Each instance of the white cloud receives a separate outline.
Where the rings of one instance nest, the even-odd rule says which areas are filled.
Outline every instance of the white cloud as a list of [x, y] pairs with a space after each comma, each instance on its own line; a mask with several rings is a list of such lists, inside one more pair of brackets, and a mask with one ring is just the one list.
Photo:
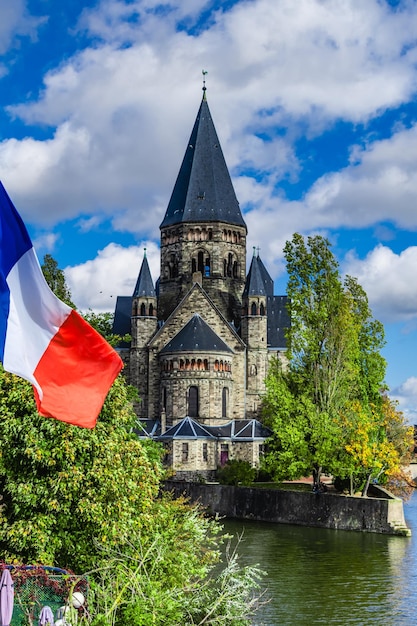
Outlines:
[[403, 228], [417, 228], [416, 198], [417, 194], [417, 125], [410, 128], [398, 130], [388, 139], [373, 142], [364, 148], [355, 150], [354, 163], [338, 172], [327, 174], [316, 181], [304, 198], [305, 210], [313, 226], [323, 226], [336, 228], [343, 225], [354, 228], [366, 227], [381, 221], [389, 221]]
[[152, 242], [143, 242], [143, 245], [126, 248], [115, 244], [111, 244], [99, 251], [96, 258], [79, 265], [65, 268], [64, 273], [74, 302], [79, 310], [85, 311], [91, 309], [97, 312], [108, 311], [114, 311], [117, 295], [123, 295], [128, 296], [132, 295], [138, 277], [144, 254], [144, 247], [146, 247], [146, 253], [154, 283], [159, 275], [159, 248]]
[[415, 376], [410, 377], [402, 384], [398, 388], [394, 389], [390, 392], [390, 396], [393, 400], [397, 400], [399, 404], [399, 409], [403, 412], [405, 417], [410, 424], [417, 424], [417, 377]]
[[39, 16], [37, 17], [29, 15], [27, 8], [27, 0], [2, 0], [0, 4], [0, 54], [4, 54], [17, 44], [17, 38], [24, 36], [28, 36], [33, 40], [37, 38], [37, 30], [48, 18]]
[[417, 283], [415, 279], [417, 263], [417, 247], [409, 247], [397, 255], [387, 246], [379, 245], [368, 253], [365, 259], [359, 259], [352, 253], [346, 258], [346, 264], [343, 269], [346, 273], [356, 277], [367, 293], [374, 315], [383, 322], [410, 322], [417, 319]]
[[[30, 124], [45, 124], [52, 127], [52, 138], [44, 142], [30, 137], [21, 140], [7, 139], [0, 144], [0, 175], [21, 210], [33, 222], [50, 225], [81, 214], [106, 213], [114, 216], [114, 227], [155, 236], [156, 225], [163, 216], [198, 105], [201, 68], [208, 69], [209, 100], [228, 164], [236, 174], [252, 169], [265, 178], [260, 190], [267, 193], [258, 206], [269, 212], [268, 201], [275, 198], [274, 187], [283, 176], [296, 175], [300, 167], [290, 143], [297, 134], [297, 122], [302, 120], [307, 132], [316, 132], [340, 117], [361, 122], [385, 109], [407, 101], [416, 88], [415, 43], [417, 32], [416, 7], [411, 2], [393, 13], [385, 3], [330, 0], [257, 0], [239, 3], [227, 11], [218, 10], [205, 25], [198, 24], [199, 13], [208, 2], [172, 3], [164, 15], [155, 1], [119, 2], [107, 0], [84, 12], [79, 26], [102, 41], [64, 61], [46, 75], [42, 92], [36, 100], [10, 106], [10, 112]], [[394, 190], [400, 186], [405, 189], [404, 174], [408, 174], [410, 195], [415, 190], [411, 169], [390, 170], [389, 144], [385, 167], [375, 161], [375, 149], [359, 152], [360, 165], [318, 181], [306, 199], [313, 228], [324, 228], [363, 218], [360, 204], [377, 197], [378, 182], [383, 181]], [[241, 205], [247, 205], [254, 190], [244, 182], [238, 183]], [[295, 222], [288, 230], [295, 232], [303, 208], [290, 205]], [[291, 130], [282, 137], [273, 136], [275, 126], [290, 123]], [[177, 27], [179, 22], [198, 25], [192, 35]], [[366, 210], [368, 221], [379, 215], [375, 204]], [[348, 199], [356, 203], [350, 218]], [[404, 142], [411, 146], [413, 137], [404, 135]], [[125, 19], [136, 11], [137, 21]], [[381, 192], [381, 199], [388, 203], [389, 197]], [[407, 208], [399, 211], [407, 220]]]

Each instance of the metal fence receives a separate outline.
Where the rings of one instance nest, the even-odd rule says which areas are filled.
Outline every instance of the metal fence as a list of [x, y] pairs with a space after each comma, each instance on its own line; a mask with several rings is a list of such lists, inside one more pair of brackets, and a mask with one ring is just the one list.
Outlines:
[[86, 577], [79, 577], [70, 572], [59, 568], [44, 566], [8, 566], [14, 583], [14, 605], [13, 614], [10, 626], [26, 626], [37, 625], [40, 613], [44, 606], [49, 606], [56, 620], [62, 607], [68, 605], [72, 593], [81, 592], [86, 599], [88, 590], [88, 581]]

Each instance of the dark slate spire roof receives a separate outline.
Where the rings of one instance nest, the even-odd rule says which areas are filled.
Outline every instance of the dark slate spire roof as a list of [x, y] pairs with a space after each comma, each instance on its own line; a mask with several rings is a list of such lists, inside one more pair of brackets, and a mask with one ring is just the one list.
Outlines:
[[160, 228], [185, 222], [208, 222], [219, 221], [246, 227], [242, 216], [229, 173], [211, 116], [204, 92], [204, 94], [191, 135], [166, 213]]
[[[254, 249], [254, 253], [246, 280], [245, 287], [243, 293], [243, 297], [247, 297], [252, 295], [261, 296], [268, 296], [270, 287], [269, 281], [272, 281], [264, 265], [260, 260], [259, 255], [255, 257], [255, 247]], [[273, 282], [272, 284], [272, 291], [273, 289]]]
[[148, 297], [156, 297], [156, 293], [154, 287], [148, 263], [146, 255], [146, 250], [145, 248], [144, 256], [142, 264], [136, 284], [133, 294], [133, 297], [139, 297], [143, 296]]
[[268, 296], [267, 303], [268, 318], [267, 319], [267, 335], [268, 347], [278, 349], [286, 348], [287, 344], [286, 336], [286, 332], [290, 326], [291, 322], [288, 310], [288, 296]]
[[209, 351], [222, 352], [233, 352], [227, 345], [198, 314], [194, 314], [188, 323], [164, 347], [160, 353], [173, 352], [178, 352], [201, 351], [205, 352]]
[[264, 265], [258, 253], [257, 257], [258, 265], [262, 278], [264, 285], [265, 291], [268, 296], [274, 296], [274, 283], [272, 279]]

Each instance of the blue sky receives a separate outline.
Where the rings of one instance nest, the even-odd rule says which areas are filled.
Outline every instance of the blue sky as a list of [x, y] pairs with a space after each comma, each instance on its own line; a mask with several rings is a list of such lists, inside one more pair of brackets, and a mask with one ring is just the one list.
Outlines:
[[285, 293], [286, 285], [282, 248], [294, 232], [325, 235], [332, 243], [342, 271], [356, 276], [367, 292], [374, 315], [386, 325], [387, 345], [384, 353], [388, 361], [387, 383], [411, 422], [417, 423], [417, 4], [412, 0], [253, 0], [237, 1], [175, 0], [167, 3], [143, 0], [1, 0], [0, 11], [0, 177], [27, 225], [40, 258], [50, 252], [65, 271], [74, 301], [81, 310], [113, 310], [116, 295], [131, 295], [146, 245], [154, 279], [159, 273], [159, 229], [201, 99], [202, 69], [207, 70], [208, 101], [248, 228], [248, 259], [255, 245], [274, 279], [276, 293]]

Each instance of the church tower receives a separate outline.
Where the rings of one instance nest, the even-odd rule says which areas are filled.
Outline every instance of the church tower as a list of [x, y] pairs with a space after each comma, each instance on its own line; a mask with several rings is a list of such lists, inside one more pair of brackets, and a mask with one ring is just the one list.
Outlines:
[[131, 328], [130, 369], [130, 380], [134, 381], [139, 393], [140, 405], [139, 414], [147, 415], [149, 399], [148, 396], [148, 358], [147, 343], [155, 333], [157, 329], [157, 298], [150, 271], [145, 249], [143, 260], [132, 297]]
[[247, 228], [242, 216], [229, 173], [211, 116], [206, 97], [206, 88], [204, 85], [202, 100], [165, 216], [160, 226], [161, 236], [161, 273], [159, 287], [158, 318], [165, 321], [189, 291], [194, 283], [199, 283], [227, 320], [234, 323], [236, 327], [240, 324], [242, 301], [246, 270], [246, 242]]
[[243, 304], [241, 330], [241, 336], [247, 347], [246, 388], [246, 416], [255, 418], [259, 413], [259, 406], [264, 389], [264, 381], [266, 377], [268, 365], [268, 348], [267, 343], [268, 325], [267, 310], [268, 296], [273, 294], [273, 282], [256, 252], [254, 247], [253, 255], [243, 294]]

